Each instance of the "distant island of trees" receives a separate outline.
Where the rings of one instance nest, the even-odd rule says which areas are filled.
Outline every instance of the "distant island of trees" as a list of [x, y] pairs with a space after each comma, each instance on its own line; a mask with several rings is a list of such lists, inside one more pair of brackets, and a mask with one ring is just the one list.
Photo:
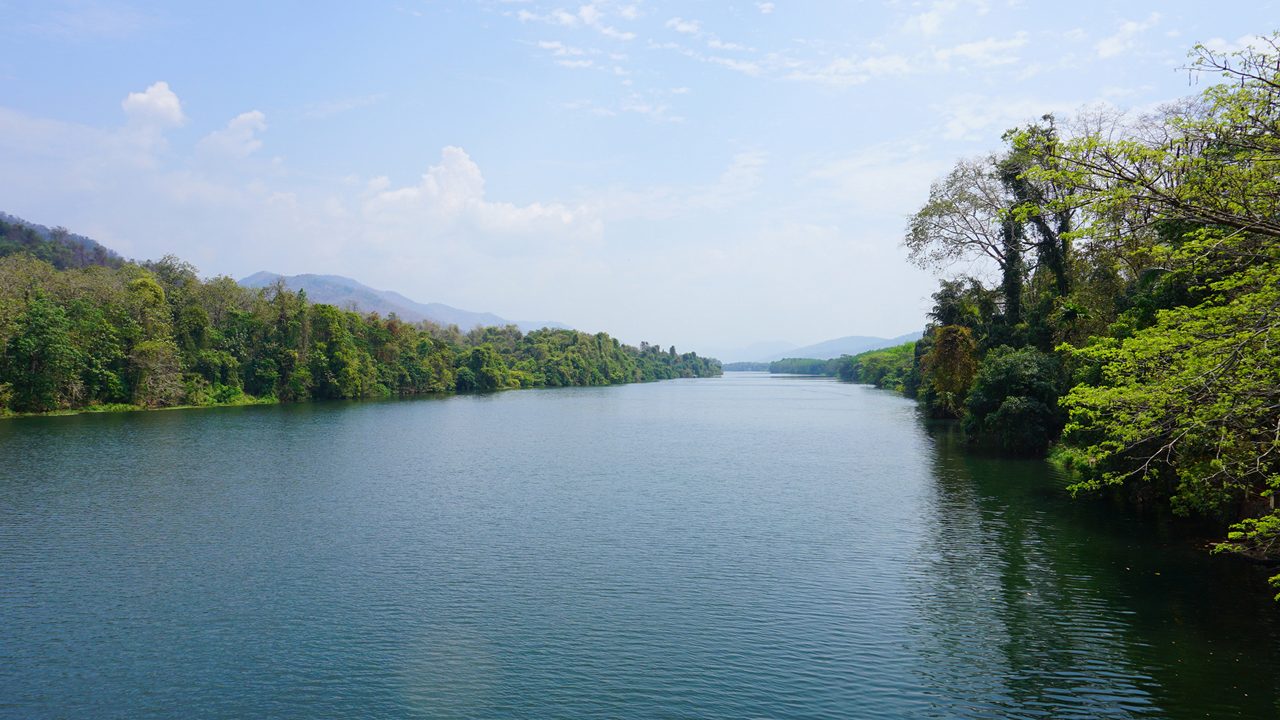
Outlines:
[[304, 292], [292, 292], [282, 284], [251, 291], [225, 276], [202, 280], [191, 265], [171, 256], [155, 262], [133, 263], [61, 230], [45, 232], [7, 217], [0, 220], [0, 414], [64, 411], [245, 404], [330, 398], [369, 398], [433, 393], [484, 392], [513, 388], [605, 385], [721, 374], [719, 361], [645, 343], [633, 348], [604, 333], [591, 334], [565, 329], [543, 329], [524, 334], [515, 326], [477, 328], [465, 333], [456, 328], [358, 313], [308, 301]]
[[786, 374], [837, 377], [845, 381], [872, 385], [907, 393], [913, 380], [915, 340], [887, 348], [872, 350], [853, 355], [844, 355], [833, 359], [787, 358], [770, 362], [744, 362], [730, 363], [723, 366], [724, 371], [765, 371], [775, 374]]

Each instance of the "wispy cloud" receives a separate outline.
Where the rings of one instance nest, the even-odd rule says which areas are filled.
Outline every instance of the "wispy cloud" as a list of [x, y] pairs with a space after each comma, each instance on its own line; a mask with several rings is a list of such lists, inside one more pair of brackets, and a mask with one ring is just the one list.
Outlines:
[[1003, 40], [991, 37], [976, 41], [963, 43], [935, 51], [935, 57], [941, 64], [949, 66], [957, 61], [984, 68], [1015, 63], [1020, 59], [1017, 51], [1028, 44], [1028, 36], [1026, 32], [1019, 32], [1014, 37]]
[[1127, 21], [1123, 22], [1117, 32], [1100, 40], [1095, 46], [1098, 57], [1107, 58], [1119, 55], [1132, 49], [1140, 36], [1157, 25], [1161, 19], [1160, 13], [1153, 12], [1141, 21]]
[[304, 116], [311, 118], [325, 118], [362, 108], [372, 106], [384, 100], [387, 96], [383, 93], [344, 98], [315, 103], [305, 107]]
[[846, 87], [861, 84], [879, 76], [902, 75], [911, 72], [911, 63], [902, 55], [884, 55], [861, 58], [851, 57], [833, 59], [824, 63], [799, 63], [787, 73], [786, 78], [794, 81], [811, 82], [838, 87]]
[[[523, 9], [516, 12], [515, 17], [522, 22], [540, 22], [569, 28], [584, 27], [593, 29], [604, 36], [617, 41], [633, 41], [637, 36], [634, 32], [621, 30], [606, 22], [607, 14], [600, 3], [580, 5], [575, 12], [559, 8], [543, 13], [539, 13]], [[639, 17], [639, 10], [635, 5], [629, 5], [618, 9], [618, 16], [625, 20], [633, 20]]]
[[674, 17], [665, 22], [665, 27], [673, 30], [678, 33], [694, 35], [700, 34], [701, 30], [701, 23], [696, 20], [687, 20], [680, 17]]
[[208, 154], [219, 155], [232, 158], [244, 158], [260, 149], [264, 143], [258, 136], [267, 129], [266, 117], [261, 111], [253, 110], [239, 115], [231, 120], [225, 128], [209, 134], [197, 143], [197, 151]]
[[75, 2], [56, 2], [46, 4], [47, 14], [28, 23], [23, 28], [30, 32], [76, 41], [94, 38], [121, 39], [131, 37], [143, 29], [152, 20], [146, 15], [125, 3], [105, 2], [90, 0]]

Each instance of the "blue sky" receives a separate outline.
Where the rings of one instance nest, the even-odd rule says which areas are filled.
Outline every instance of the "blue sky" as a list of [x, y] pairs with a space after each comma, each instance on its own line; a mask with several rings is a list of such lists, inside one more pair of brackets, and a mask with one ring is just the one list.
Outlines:
[[907, 265], [900, 241], [905, 220], [955, 160], [996, 150], [1002, 130], [1052, 111], [1062, 116], [1098, 104], [1139, 113], [1198, 90], [1181, 68], [1196, 41], [1227, 49], [1274, 29], [1275, 3], [1235, 4], [1228, 13], [1212, 2], [1055, 3], [943, 0], [935, 2], [446, 2], [290, 3], [0, 2], [0, 210], [90, 235], [133, 258], [179, 254], [208, 275], [244, 276], [257, 271], [340, 273], [408, 296], [511, 317], [559, 320], [584, 329], [726, 355], [735, 347], [773, 339], [802, 344], [847, 334], [895, 335], [921, 328], [935, 278]]

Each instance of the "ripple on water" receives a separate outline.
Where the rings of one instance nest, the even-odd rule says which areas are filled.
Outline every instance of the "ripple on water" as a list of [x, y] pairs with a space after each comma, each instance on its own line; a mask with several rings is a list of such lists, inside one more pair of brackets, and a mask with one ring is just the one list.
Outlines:
[[722, 379], [388, 403], [351, 403], [8, 421], [0, 430], [0, 717], [276, 717], [1167, 718], [1276, 716], [1280, 665], [1275, 612], [1263, 597], [1228, 591], [1242, 582], [1222, 566], [1061, 500], [1044, 465], [968, 455], [921, 422], [912, 403], [886, 393], [820, 379], [732, 376]]

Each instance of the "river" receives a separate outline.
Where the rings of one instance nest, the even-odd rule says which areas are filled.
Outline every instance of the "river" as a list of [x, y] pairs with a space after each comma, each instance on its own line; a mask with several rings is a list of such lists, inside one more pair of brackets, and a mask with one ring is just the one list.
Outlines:
[[0, 717], [11, 718], [552, 718], [1272, 718], [1280, 716], [1280, 616], [1257, 567], [1207, 555], [1160, 524], [1094, 502], [1070, 501], [1048, 465], [969, 454], [948, 428], [923, 422], [914, 403], [890, 393], [826, 379], [731, 373], [724, 378], [387, 402], [333, 403], [12, 419], [0, 424]]

